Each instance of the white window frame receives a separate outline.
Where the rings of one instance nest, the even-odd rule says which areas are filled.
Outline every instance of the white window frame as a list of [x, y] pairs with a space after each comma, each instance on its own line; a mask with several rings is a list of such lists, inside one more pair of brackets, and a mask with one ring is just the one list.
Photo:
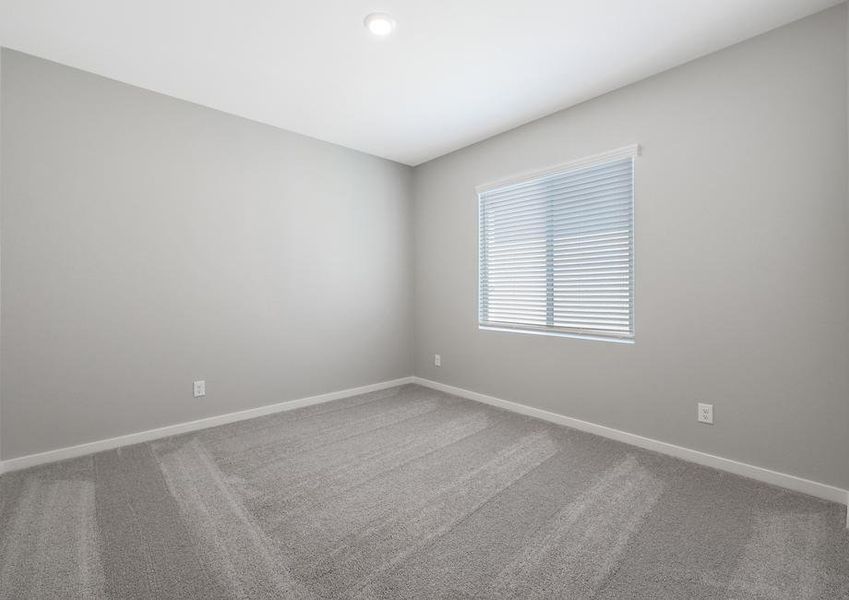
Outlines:
[[[477, 228], [477, 293], [476, 312], [479, 330], [538, 335], [601, 341], [625, 344], [634, 344], [636, 336], [636, 307], [635, 302], [636, 280], [636, 183], [637, 159], [641, 154], [641, 148], [637, 143], [612, 150], [561, 163], [542, 169], [526, 172], [476, 186], [478, 227]], [[631, 309], [630, 322], [630, 335], [609, 334], [593, 330], [578, 330], [568, 331], [523, 324], [501, 326], [481, 321], [482, 296], [481, 283], [481, 197], [485, 192], [504, 187], [530, 181], [559, 173], [623, 159], [631, 157], [634, 161], [632, 171], [631, 224], [631, 252], [630, 305]]]

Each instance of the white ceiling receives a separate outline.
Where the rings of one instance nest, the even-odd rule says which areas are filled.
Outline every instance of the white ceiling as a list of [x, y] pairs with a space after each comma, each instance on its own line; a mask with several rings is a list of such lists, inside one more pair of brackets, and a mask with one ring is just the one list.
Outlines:
[[[405, 163], [414, 165], [834, 5], [840, 0], [311, 0], [0, 0], [0, 45], [9, 47], [179, 98]], [[395, 16], [398, 30], [387, 39], [374, 38], [362, 25], [365, 14], [380, 10]]]

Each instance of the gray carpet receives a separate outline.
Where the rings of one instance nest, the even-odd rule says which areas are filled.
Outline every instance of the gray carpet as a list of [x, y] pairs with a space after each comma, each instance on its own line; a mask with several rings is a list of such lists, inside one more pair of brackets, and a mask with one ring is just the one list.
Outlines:
[[680, 599], [832, 600], [849, 597], [849, 536], [844, 528], [845, 507], [786, 491], [415, 386], [406, 386], [2, 476], [0, 480], [0, 599], [57, 598], [166, 599], [269, 598], [302, 599]]

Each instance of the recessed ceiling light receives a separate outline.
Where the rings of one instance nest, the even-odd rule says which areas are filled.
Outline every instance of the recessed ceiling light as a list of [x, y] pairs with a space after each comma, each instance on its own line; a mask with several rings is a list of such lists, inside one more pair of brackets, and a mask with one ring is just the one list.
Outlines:
[[378, 36], [387, 36], [394, 30], [396, 23], [394, 19], [389, 15], [385, 13], [372, 13], [365, 17], [364, 23], [371, 33]]

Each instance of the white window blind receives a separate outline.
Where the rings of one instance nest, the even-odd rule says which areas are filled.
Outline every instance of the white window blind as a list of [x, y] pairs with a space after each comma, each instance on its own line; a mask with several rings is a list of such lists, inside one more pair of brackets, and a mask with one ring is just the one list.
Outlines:
[[629, 340], [634, 337], [634, 160], [638, 148], [634, 146], [503, 183], [479, 188], [479, 319], [481, 327]]

